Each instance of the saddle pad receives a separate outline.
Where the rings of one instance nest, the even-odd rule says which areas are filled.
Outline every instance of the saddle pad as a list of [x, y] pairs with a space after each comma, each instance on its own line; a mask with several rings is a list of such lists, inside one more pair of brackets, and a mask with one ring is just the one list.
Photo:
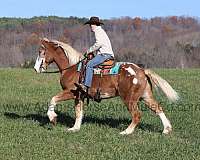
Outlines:
[[[106, 69], [94, 68], [94, 74], [98, 74], [109, 75], [114, 75], [119, 73], [119, 69], [122, 63], [123, 65], [123, 62], [122, 62], [116, 62], [114, 66], [110, 69]], [[80, 63], [79, 62], [77, 71], [80, 72], [82, 67], [82, 63]]]

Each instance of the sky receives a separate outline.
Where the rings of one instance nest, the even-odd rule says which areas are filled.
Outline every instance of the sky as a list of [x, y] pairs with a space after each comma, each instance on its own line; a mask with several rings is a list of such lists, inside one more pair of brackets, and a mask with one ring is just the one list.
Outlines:
[[2, 0], [0, 4], [0, 17], [4, 17], [29, 18], [36, 16], [55, 16], [64, 17], [75, 16], [80, 18], [84, 17], [88, 18], [92, 16], [98, 16], [103, 19], [107, 19], [124, 17], [129, 16], [127, 17], [132, 17], [150, 18], [155, 17], [178, 16], [185, 16], [200, 17], [200, 0]]

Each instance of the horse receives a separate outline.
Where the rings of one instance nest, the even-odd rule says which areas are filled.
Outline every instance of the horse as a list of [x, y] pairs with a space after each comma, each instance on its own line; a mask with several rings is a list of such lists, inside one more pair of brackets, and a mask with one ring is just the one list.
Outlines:
[[[106, 99], [116, 97], [120, 97], [126, 106], [132, 118], [131, 122], [126, 129], [120, 132], [120, 134], [125, 135], [131, 134], [140, 121], [141, 117], [141, 112], [137, 105], [139, 101], [143, 101], [148, 108], [156, 114], [160, 118], [163, 125], [163, 134], [169, 134], [172, 130], [172, 126], [169, 120], [166, 116], [162, 108], [163, 108], [155, 99], [153, 95], [153, 87], [159, 88], [170, 101], [174, 102], [178, 100], [179, 96], [177, 92], [173, 89], [169, 83], [153, 71], [149, 69], [145, 69], [141, 68], [134, 63], [124, 62], [119, 68], [118, 74], [112, 75], [94, 75], [91, 88], [89, 89], [88, 93], [91, 97], [95, 96], [97, 89], [100, 87], [101, 90], [100, 95], [102, 99]], [[80, 72], [77, 69], [78, 65], [83, 57], [81, 53], [77, 51], [68, 44], [55, 40], [50, 40], [46, 38], [40, 39], [40, 43], [39, 53], [34, 67], [37, 73], [42, 73], [43, 71], [47, 71], [48, 65], [54, 62], [57, 66], [59, 70], [60, 74], [60, 84], [63, 90], [59, 93], [51, 98], [50, 104], [48, 108], [47, 115], [51, 123], [55, 126], [57, 115], [54, 110], [58, 102], [74, 99], [75, 105], [74, 107], [75, 111], [75, 122], [73, 127], [67, 129], [67, 131], [78, 131], [80, 130], [83, 117], [83, 113], [84, 99], [80, 97], [81, 92], [78, 90], [76, 85], [79, 81]]]

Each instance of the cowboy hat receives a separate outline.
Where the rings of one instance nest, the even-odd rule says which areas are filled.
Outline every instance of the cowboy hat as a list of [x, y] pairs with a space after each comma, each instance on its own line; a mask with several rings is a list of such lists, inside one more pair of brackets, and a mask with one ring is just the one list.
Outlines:
[[100, 22], [99, 17], [92, 17], [88, 20], [90, 21], [85, 22], [84, 25], [88, 24], [93, 25], [91, 24], [98, 25], [103, 25], [105, 23]]

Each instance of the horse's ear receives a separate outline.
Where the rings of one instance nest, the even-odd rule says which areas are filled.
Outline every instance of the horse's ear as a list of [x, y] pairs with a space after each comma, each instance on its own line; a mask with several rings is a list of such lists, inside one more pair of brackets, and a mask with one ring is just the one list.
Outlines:
[[39, 37], [39, 41], [41, 42], [43, 38]]
[[44, 48], [48, 48], [48, 46], [49, 40], [46, 38], [40, 38], [41, 43], [46, 47]]
[[43, 40], [44, 41], [49, 42], [49, 39], [48, 39], [44, 37]]
[[49, 42], [50, 41], [46, 38], [43, 38], [39, 37], [39, 39], [41, 43], [45, 42]]

